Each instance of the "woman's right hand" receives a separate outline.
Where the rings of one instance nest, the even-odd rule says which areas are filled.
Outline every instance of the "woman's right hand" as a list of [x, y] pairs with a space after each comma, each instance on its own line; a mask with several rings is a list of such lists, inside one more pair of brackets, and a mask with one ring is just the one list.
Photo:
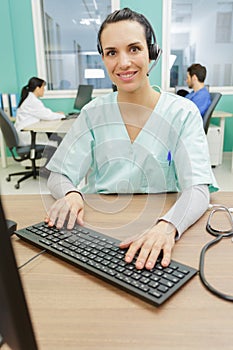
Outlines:
[[67, 221], [67, 228], [72, 229], [76, 223], [81, 224], [79, 225], [84, 225], [83, 217], [84, 215], [84, 203], [81, 195], [77, 192], [71, 192], [64, 197], [56, 201], [51, 207], [44, 221], [50, 226], [55, 226], [59, 229], [61, 229]]

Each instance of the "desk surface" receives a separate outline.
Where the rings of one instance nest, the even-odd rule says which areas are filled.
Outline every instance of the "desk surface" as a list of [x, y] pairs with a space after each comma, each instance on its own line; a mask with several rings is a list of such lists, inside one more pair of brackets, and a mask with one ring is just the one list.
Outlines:
[[233, 117], [233, 113], [222, 111], [215, 111], [217, 110], [213, 111], [212, 118], [229, 118]]
[[[159, 308], [154, 307], [48, 254], [43, 254], [20, 270], [37, 339], [41, 350], [81, 350], [86, 349], [105, 350], [151, 350], [160, 349], [207, 350], [232, 349], [233, 339], [232, 323], [233, 315], [233, 305], [210, 294], [202, 285], [197, 275], [180, 291]], [[93, 195], [87, 196], [86, 212], [85, 219], [89, 226], [117, 237], [120, 239], [146, 228], [153, 223], [153, 219], [169, 208], [176, 198], [175, 194], [170, 195], [102, 196]], [[232, 262], [233, 258], [233, 244], [230, 239], [226, 239], [209, 251], [206, 258], [206, 273], [211, 283], [226, 293], [233, 294]], [[45, 208], [53, 202], [50, 196], [28, 195], [8, 195], [3, 197], [7, 217], [18, 221], [18, 228], [43, 220]], [[202, 246], [212, 238], [205, 230], [208, 212], [198, 222], [189, 229], [175, 247], [172, 258], [198, 268], [199, 256]], [[13, 236], [13, 243], [19, 265], [23, 263], [40, 251], [39, 250]], [[232, 193], [221, 192], [212, 195], [212, 203], [222, 203], [232, 207]]]
[[[52, 132], [67, 133], [67, 132], [75, 121], [75, 118], [72, 119], [55, 121], [40, 121], [36, 123], [24, 128], [25, 131], [44, 132]], [[228, 112], [220, 111], [214, 111], [212, 117], [215, 118], [224, 118], [233, 117], [233, 114]]]
[[62, 120], [44, 121], [40, 121], [29, 126], [24, 128], [25, 131], [44, 132], [49, 132], [54, 133], [52, 132], [63, 133], [67, 133], [70, 128], [75, 120], [75, 118], [70, 118], [72, 119]]

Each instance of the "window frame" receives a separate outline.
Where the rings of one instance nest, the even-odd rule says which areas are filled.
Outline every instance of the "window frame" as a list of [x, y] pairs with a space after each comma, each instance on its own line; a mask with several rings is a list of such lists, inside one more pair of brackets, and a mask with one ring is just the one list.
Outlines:
[[[170, 86], [170, 75], [169, 66], [170, 44], [171, 21], [172, 7], [172, 0], [163, 0], [163, 7], [162, 30], [162, 47], [163, 51], [162, 58], [161, 83], [162, 89], [168, 91], [174, 92], [174, 88]], [[210, 92], [219, 92], [223, 95], [232, 95], [233, 93], [233, 86], [210, 86]]]
[[[45, 52], [44, 44], [43, 31], [42, 17], [41, 0], [31, 0], [32, 16], [34, 33], [35, 49], [36, 60], [37, 74], [38, 76], [46, 81], [47, 80], [46, 75], [46, 70], [45, 55], [41, 55], [41, 52]], [[45, 89], [44, 98], [75, 98], [77, 90], [49, 90]], [[120, 9], [120, 0], [111, 0], [112, 11]], [[104, 93], [109, 92], [109, 89], [93, 89], [93, 95], [95, 97]]]

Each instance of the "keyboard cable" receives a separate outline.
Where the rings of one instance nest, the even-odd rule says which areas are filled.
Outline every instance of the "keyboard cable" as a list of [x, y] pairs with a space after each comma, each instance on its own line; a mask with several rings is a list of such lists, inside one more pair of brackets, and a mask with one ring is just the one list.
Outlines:
[[31, 262], [38, 257], [48, 251], [45, 249], [39, 252], [39, 253], [35, 255], [24, 263], [22, 265], [18, 266], [18, 270], [22, 268]]

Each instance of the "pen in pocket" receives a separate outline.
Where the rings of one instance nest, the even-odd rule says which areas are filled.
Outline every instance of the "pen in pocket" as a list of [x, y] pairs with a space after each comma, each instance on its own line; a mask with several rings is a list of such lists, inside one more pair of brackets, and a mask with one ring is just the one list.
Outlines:
[[169, 150], [167, 156], [167, 160], [169, 164], [169, 166], [170, 166], [172, 158], [171, 156], [171, 152]]

